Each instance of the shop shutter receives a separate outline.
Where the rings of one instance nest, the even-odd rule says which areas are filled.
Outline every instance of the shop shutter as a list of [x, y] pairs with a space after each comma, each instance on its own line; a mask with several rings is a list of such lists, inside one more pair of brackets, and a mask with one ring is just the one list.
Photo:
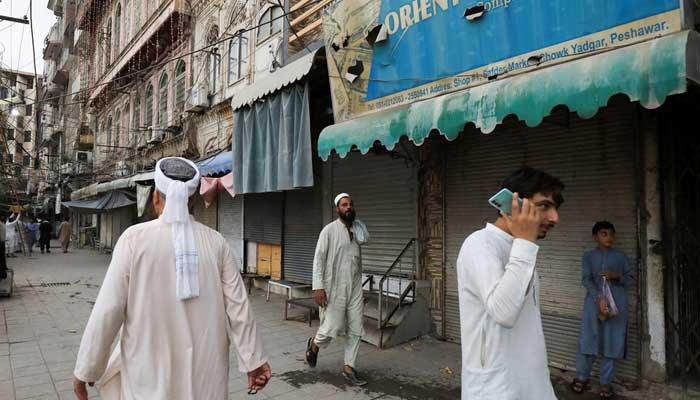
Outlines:
[[[581, 286], [581, 257], [584, 252], [594, 247], [591, 237], [591, 227], [597, 220], [610, 220], [617, 228], [617, 247], [627, 254], [633, 269], [637, 270], [637, 233], [635, 189], [634, 134], [633, 126], [634, 106], [626, 102], [602, 109], [595, 118], [586, 120], [560, 113], [535, 128], [529, 128], [519, 123], [507, 123], [488, 136], [470, 129], [457, 141], [448, 145], [447, 196], [446, 214], [447, 250], [446, 333], [452, 340], [459, 341], [460, 336], [456, 265], [457, 255], [466, 236], [496, 218], [496, 212], [486, 201], [498, 189], [500, 181], [511, 172], [524, 165], [540, 168], [562, 179], [567, 187], [564, 192], [565, 202], [560, 211], [561, 222], [540, 245], [538, 268], [542, 288], [540, 294], [542, 317], [550, 365], [574, 371], [585, 288]], [[627, 358], [618, 365], [618, 376], [633, 380], [637, 380], [640, 355], [637, 310], [637, 285], [628, 290], [630, 320]]]
[[312, 279], [314, 253], [319, 234], [323, 227], [322, 212], [322, 200], [321, 185], [317, 185], [312, 188], [288, 191], [285, 196], [284, 227], [283, 266], [284, 279], [296, 282], [311, 283]]
[[244, 253], [243, 246], [243, 196], [236, 196], [232, 198], [225, 190], [218, 194], [217, 206], [218, 204], [218, 230], [226, 240], [231, 247], [232, 251], [237, 262], [241, 269], [243, 269], [243, 257]]
[[[388, 154], [369, 154], [350, 153], [343, 159], [333, 158], [332, 183], [333, 198], [337, 193], [346, 192], [351, 195], [357, 210], [357, 218], [367, 225], [371, 241], [361, 249], [364, 272], [384, 273], [411, 239], [416, 237], [417, 212], [416, 197], [416, 171], [411, 161], [404, 158], [393, 158]], [[400, 264], [395, 270], [407, 273], [415, 272], [415, 245], [402, 259]]]
[[215, 201], [211, 204], [209, 208], [205, 208], [204, 201], [202, 197], [197, 194], [194, 198], [193, 215], [195, 220], [212, 229], [217, 230], [217, 202]]
[[246, 194], [244, 197], [244, 236], [245, 240], [256, 242], [281, 245], [282, 231], [283, 193], [262, 193], [260, 194]]

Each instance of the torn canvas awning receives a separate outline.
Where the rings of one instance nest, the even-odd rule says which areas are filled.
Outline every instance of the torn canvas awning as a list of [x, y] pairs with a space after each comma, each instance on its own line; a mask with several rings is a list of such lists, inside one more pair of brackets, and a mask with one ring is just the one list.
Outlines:
[[208, 208], [216, 200], [218, 192], [227, 191], [232, 198], [236, 195], [233, 189], [233, 173], [228, 174], [218, 178], [210, 177], [202, 177], [200, 185], [200, 195], [203, 197], [205, 208]]
[[504, 78], [467, 89], [427, 100], [413, 103], [407, 106], [351, 120], [326, 127], [320, 135], [317, 148], [321, 158], [327, 160], [332, 151], [343, 157], [354, 147], [365, 155], [377, 141], [390, 149], [404, 136], [420, 146], [432, 130], [438, 131], [449, 140], [456, 139], [467, 123], [472, 123], [484, 133], [491, 133], [508, 115], [514, 115], [531, 127], [539, 125], [556, 106], [563, 105], [582, 118], [591, 118], [615, 95], [623, 93], [649, 110], [659, 107], [667, 96], [687, 92], [688, 80], [700, 82], [700, 34], [690, 31], [685, 31], [638, 44], [547, 67], [545, 63], [540, 70]]
[[104, 213], [114, 209], [126, 207], [136, 204], [136, 202], [133, 197], [121, 191], [110, 191], [97, 198], [88, 200], [80, 200], [65, 202], [61, 205], [68, 207], [72, 210], [77, 212], [94, 214], [99, 213]]

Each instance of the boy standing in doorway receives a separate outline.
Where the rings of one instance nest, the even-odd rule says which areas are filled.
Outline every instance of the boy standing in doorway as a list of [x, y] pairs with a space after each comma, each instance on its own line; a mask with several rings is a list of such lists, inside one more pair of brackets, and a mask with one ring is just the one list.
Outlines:
[[[593, 239], [597, 244], [596, 248], [584, 254], [582, 261], [582, 284], [588, 290], [584, 303], [576, 365], [577, 373], [571, 388], [577, 393], [582, 393], [586, 388], [595, 358], [600, 357], [600, 398], [611, 398], [614, 394], [611, 386], [614, 376], [616, 361], [625, 357], [626, 351], [628, 312], [628, 300], [624, 290], [633, 283], [629, 260], [623, 252], [614, 248], [615, 228], [613, 224], [607, 221], [600, 221], [595, 224], [592, 230]], [[601, 296], [604, 280], [608, 283], [613, 298], [618, 309], [618, 315], [608, 317], [608, 305]]]

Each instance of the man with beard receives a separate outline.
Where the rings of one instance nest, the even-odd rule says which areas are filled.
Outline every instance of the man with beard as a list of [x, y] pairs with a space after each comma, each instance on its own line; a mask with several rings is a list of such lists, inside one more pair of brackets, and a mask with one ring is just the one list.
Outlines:
[[335, 197], [336, 212], [339, 218], [324, 227], [320, 234], [315, 253], [313, 268], [313, 282], [312, 286], [315, 300], [320, 307], [320, 326], [315, 337], [307, 341], [306, 360], [310, 367], [316, 367], [319, 350], [328, 346], [332, 339], [344, 331], [346, 335], [343, 375], [352, 385], [362, 386], [368, 383], [359, 377], [355, 369], [355, 365], [363, 330], [363, 310], [362, 267], [360, 246], [368, 242], [369, 235], [364, 224], [355, 219], [355, 212], [352, 198], [346, 193], [342, 193]]
[[[498, 220], [466, 238], [458, 257], [457, 265], [462, 347], [462, 399], [535, 400], [556, 400], [550, 379], [539, 305], [539, 280], [536, 268], [536, 260], [539, 247], [535, 244], [536, 240], [544, 238], [549, 230], [559, 223], [558, 207], [563, 203], [562, 192], [565, 186], [560, 180], [542, 171], [530, 168], [524, 168], [515, 172], [503, 182], [502, 187], [512, 191], [512, 216], [499, 211]], [[518, 197], [522, 199], [521, 206]]]

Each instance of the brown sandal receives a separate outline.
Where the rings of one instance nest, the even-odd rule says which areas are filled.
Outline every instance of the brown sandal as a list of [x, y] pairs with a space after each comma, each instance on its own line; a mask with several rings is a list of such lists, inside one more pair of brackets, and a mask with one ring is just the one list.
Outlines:
[[583, 381], [576, 379], [574, 379], [572, 385], [571, 383], [571, 388], [574, 392], [578, 394], [582, 394], [586, 390], [588, 385], [588, 381]]
[[603, 399], [610, 399], [614, 398], [615, 395], [612, 389], [611, 385], [601, 385], [600, 388], [599, 392], [599, 396]]

